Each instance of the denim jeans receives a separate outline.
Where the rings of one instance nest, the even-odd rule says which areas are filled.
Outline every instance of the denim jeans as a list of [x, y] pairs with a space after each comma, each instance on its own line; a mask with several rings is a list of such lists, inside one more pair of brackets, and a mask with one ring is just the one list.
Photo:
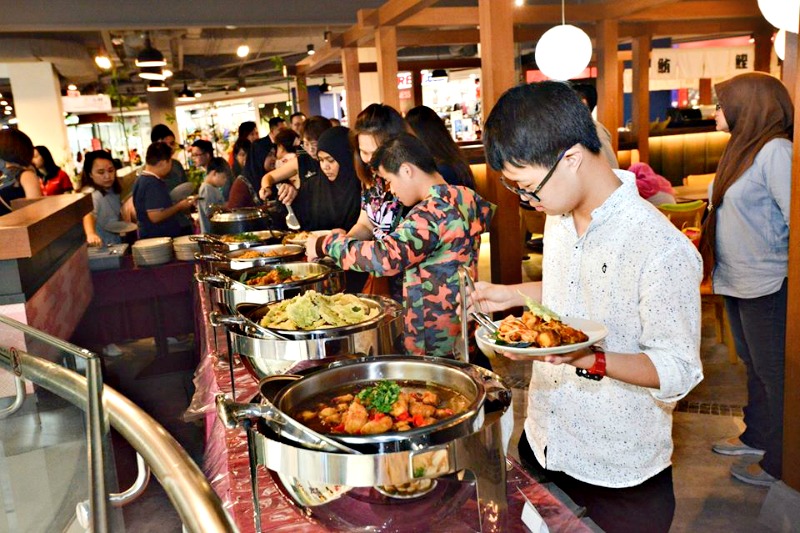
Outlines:
[[757, 298], [745, 299], [725, 296], [725, 304], [736, 349], [747, 370], [748, 403], [744, 410], [746, 429], [740, 437], [743, 444], [766, 451], [760, 464], [765, 471], [780, 480], [782, 471], [783, 417], [784, 408], [785, 342], [787, 303], [787, 282], [785, 279], [779, 292]]

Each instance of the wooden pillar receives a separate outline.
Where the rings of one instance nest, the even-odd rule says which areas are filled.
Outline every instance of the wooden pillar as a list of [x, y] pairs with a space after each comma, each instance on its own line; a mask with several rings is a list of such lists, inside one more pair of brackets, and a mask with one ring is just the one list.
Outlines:
[[397, 58], [397, 40], [396, 27], [392, 26], [382, 26], [376, 29], [375, 38], [380, 99], [383, 104], [388, 105], [398, 110], [400, 109], [400, 105], [399, 92], [397, 86], [398, 61]]
[[[800, 312], [800, 230], [800, 152], [800, 143], [795, 142], [793, 150], [792, 171], [792, 190], [790, 210], [790, 223], [788, 269], [787, 324], [785, 350], [784, 421], [783, 450], [783, 466], [782, 479], [784, 483], [795, 490], [800, 492], [800, 332], [793, 325]], [[800, 139], [800, 92], [800, 69], [798, 69], [798, 39], [797, 34], [786, 32], [786, 52], [783, 67], [783, 81], [789, 88], [795, 105], [794, 134], [796, 139]]]
[[307, 116], [311, 115], [307, 84], [307, 79], [305, 74], [299, 74], [295, 76], [296, 83], [297, 103], [299, 110]]
[[356, 117], [362, 108], [361, 99], [360, 74], [358, 55], [358, 49], [355, 47], [344, 47], [341, 53], [341, 59], [344, 83], [344, 88], [346, 92], [346, 111], [348, 119], [348, 124], [353, 125]]
[[414, 107], [423, 105], [422, 80], [421, 69], [411, 70], [412, 83], [413, 99]]
[[621, 91], [618, 76], [618, 38], [619, 32], [618, 21], [606, 19], [597, 22], [597, 34], [598, 78], [597, 82], [598, 98], [598, 104], [597, 111], [598, 121], [607, 127], [611, 134], [612, 147], [615, 153], [618, 149], [619, 110], [621, 103], [620, 95]]
[[753, 37], [755, 42], [754, 59], [753, 67], [755, 71], [770, 72], [770, 63], [772, 48], [773, 48], [772, 37], [773, 33], [771, 28], [761, 29], [754, 33]]
[[650, 54], [651, 48], [651, 34], [635, 36], [632, 43], [632, 80], [633, 84], [632, 95], [632, 116], [633, 130], [637, 140], [637, 145], [639, 152], [639, 160], [648, 164], [649, 160], [650, 93], [649, 86]]
[[[508, 3], [495, 0], [479, 0], [479, 22], [480, 28], [482, 105], [484, 121], [487, 118], [492, 108], [502, 94], [517, 83], [515, 68], [515, 48], [513, 38], [513, 10]], [[499, 181], [500, 173], [491, 169], [487, 164], [485, 182], [476, 184], [480, 193], [498, 206], [491, 229], [491, 276], [494, 283], [512, 284], [521, 282], [521, 261], [522, 255], [520, 230], [519, 197], [502, 187]]]
[[708, 78], [701, 78], [699, 81], [699, 94], [698, 103], [702, 105], [709, 105], [713, 103], [712, 79]]

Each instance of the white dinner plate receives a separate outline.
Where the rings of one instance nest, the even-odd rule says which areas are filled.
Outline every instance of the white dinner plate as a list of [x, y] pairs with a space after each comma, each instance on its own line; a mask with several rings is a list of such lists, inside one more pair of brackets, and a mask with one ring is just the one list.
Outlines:
[[170, 197], [174, 204], [183, 199], [187, 198], [195, 192], [195, 184], [190, 182], [186, 182], [178, 185], [170, 191]]
[[307, 241], [310, 236], [323, 237], [329, 235], [331, 232], [331, 230], [316, 230], [314, 231], [302, 231], [287, 235], [285, 239], [285, 243], [292, 244], [305, 245]]
[[104, 229], [108, 231], [113, 233], [117, 233], [121, 234], [136, 231], [138, 228], [137, 224], [132, 223], [120, 220], [116, 221], [111, 221], [107, 223]]
[[[591, 346], [606, 337], [608, 333], [607, 328], [600, 323], [586, 319], [573, 317], [562, 317], [562, 321], [568, 325], [584, 332], [588, 337], [587, 341], [580, 343], [564, 345], [548, 348], [539, 348], [533, 347], [519, 348], [498, 344], [487, 331], [485, 327], [481, 327], [476, 331], [475, 336], [479, 347], [487, 356], [491, 356], [493, 352], [498, 353], [511, 353], [517, 355], [536, 357], [546, 355], [567, 353]], [[495, 325], [499, 325], [501, 321], [494, 321]]]

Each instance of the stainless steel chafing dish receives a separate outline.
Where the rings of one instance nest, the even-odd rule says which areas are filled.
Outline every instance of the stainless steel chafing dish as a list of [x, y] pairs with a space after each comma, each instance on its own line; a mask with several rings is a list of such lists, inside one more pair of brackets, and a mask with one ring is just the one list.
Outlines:
[[[228, 425], [248, 418], [251, 460], [277, 473], [289, 496], [312, 517], [335, 514], [339, 527], [355, 527], [356, 520], [348, 524], [347, 509], [368, 500], [377, 505], [392, 504], [385, 487], [443, 477], [476, 485], [482, 531], [502, 531], [506, 524], [505, 451], [513, 426], [510, 391], [496, 374], [476, 366], [432, 357], [385, 356], [332, 363], [272, 393], [266, 382], [262, 384], [262, 394], [274, 394], [271, 402], [283, 413], [314, 391], [336, 390], [340, 385], [359, 380], [394, 379], [422, 380], [465, 391], [473, 401], [468, 410], [455, 420], [416, 429], [419, 433], [412, 435], [405, 432], [366, 436], [327, 435], [354, 449], [357, 453], [323, 451], [313, 446], [306, 446], [295, 438], [285, 438], [280, 428], [266, 422], [234, 408], [220, 409], [220, 415]], [[372, 523], [370, 528], [380, 530], [388, 524]], [[379, 521], [381, 512], [372, 514]], [[430, 497], [442, 498], [441, 493]]]
[[333, 294], [343, 291], [345, 284], [343, 271], [325, 264], [314, 262], [294, 262], [280, 264], [281, 267], [290, 271], [296, 276], [304, 278], [299, 280], [263, 286], [251, 286], [241, 282], [242, 276], [247, 276], [257, 272], [269, 272], [278, 265], [270, 265], [239, 270], [219, 269], [216, 274], [206, 274], [198, 273], [195, 277], [207, 287], [212, 300], [230, 312], [235, 312], [236, 306], [243, 303], [258, 304], [265, 304], [291, 298], [309, 290], [314, 290], [323, 294]]
[[277, 244], [281, 242], [287, 234], [287, 231], [267, 229], [269, 230], [246, 232], [250, 238], [242, 240], [232, 241], [223, 240], [228, 235], [222, 234], [209, 234], [191, 235], [190, 240], [197, 242], [200, 247], [202, 254], [210, 254], [216, 252], [222, 253], [260, 245], [271, 244]]
[[263, 305], [242, 304], [236, 305], [236, 313], [231, 316], [213, 312], [209, 317], [213, 326], [226, 326], [230, 353], [239, 356], [251, 372], [259, 378], [284, 372], [289, 367], [298, 361], [353, 354], [374, 355], [397, 353], [402, 329], [402, 306], [392, 299], [379, 296], [358, 294], [367, 305], [380, 309], [378, 315], [361, 323], [342, 327], [313, 330], [270, 330], [258, 326], [259, 321], [274, 303]]
[[[210, 273], [215, 273], [220, 269], [239, 270], [279, 263], [291, 262], [302, 259], [305, 255], [305, 247], [298, 245], [271, 244], [245, 247], [235, 250], [222, 253], [217, 251], [209, 254], [196, 254], [195, 258], [203, 263], [203, 272]], [[271, 254], [265, 257], [242, 258], [249, 252]]]

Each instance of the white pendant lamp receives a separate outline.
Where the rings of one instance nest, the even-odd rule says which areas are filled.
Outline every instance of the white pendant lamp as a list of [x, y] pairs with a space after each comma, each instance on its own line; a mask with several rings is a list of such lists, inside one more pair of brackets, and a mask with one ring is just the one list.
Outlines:
[[535, 51], [535, 58], [538, 68], [548, 77], [555, 80], [567, 80], [580, 74], [589, 64], [592, 54], [592, 43], [588, 35], [582, 30], [574, 26], [565, 24], [564, 9], [564, 0], [562, 0], [562, 24], [554, 27], [545, 32], [537, 43]]
[[800, 0], [758, 0], [758, 5], [764, 18], [774, 27], [794, 33], [798, 33], [800, 17]]
[[774, 43], [773, 42], [775, 52], [778, 58], [782, 61], [785, 59], [785, 50], [786, 34], [786, 30], [780, 29], [775, 36]]

